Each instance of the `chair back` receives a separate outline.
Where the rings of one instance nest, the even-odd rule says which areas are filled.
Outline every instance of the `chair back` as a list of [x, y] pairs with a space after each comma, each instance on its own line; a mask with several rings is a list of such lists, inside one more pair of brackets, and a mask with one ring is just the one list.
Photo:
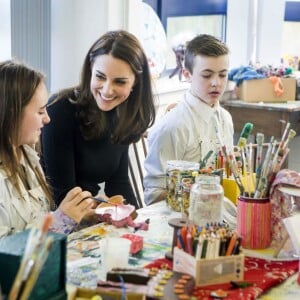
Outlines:
[[132, 186], [138, 203], [139, 207], [143, 207], [145, 206], [143, 194], [144, 192], [143, 178], [144, 172], [144, 161], [147, 154], [146, 134], [144, 134], [138, 142], [132, 143], [129, 147], [129, 175]]

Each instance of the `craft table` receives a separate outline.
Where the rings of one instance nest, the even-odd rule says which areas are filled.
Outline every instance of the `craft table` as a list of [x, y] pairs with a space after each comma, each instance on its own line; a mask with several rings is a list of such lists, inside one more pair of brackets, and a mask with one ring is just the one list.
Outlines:
[[[100, 224], [82, 230], [69, 235], [68, 240], [67, 263], [67, 273], [68, 291], [71, 293], [75, 286], [91, 288], [95, 287], [98, 279], [104, 276], [101, 272], [101, 266], [99, 248], [99, 240], [106, 236], [119, 236], [125, 233], [133, 233], [133, 227], [118, 229], [111, 225]], [[142, 267], [159, 258], [164, 258], [166, 252], [171, 249], [173, 230], [168, 224], [168, 220], [175, 218], [180, 218], [181, 214], [173, 211], [168, 208], [165, 202], [161, 202], [138, 210], [138, 217], [137, 221], [143, 221], [150, 217], [149, 231], [139, 231], [135, 233], [144, 236], [144, 248], [139, 255], [130, 257], [129, 264], [132, 266]], [[285, 299], [300, 299], [300, 287], [297, 283], [297, 274], [294, 274], [284, 283], [271, 289], [265, 294], [257, 299], [274, 299], [278, 300]], [[257, 255], [261, 255], [265, 258], [272, 258], [270, 252], [259, 251]]]
[[229, 111], [233, 119], [235, 134], [240, 134], [246, 122], [250, 122], [254, 124], [252, 135], [255, 136], [257, 132], [264, 133], [267, 138], [273, 136], [277, 139], [281, 138], [287, 122], [291, 123], [290, 129], [294, 129], [300, 136], [299, 124], [300, 126], [300, 101], [291, 101], [284, 103], [266, 103], [260, 102], [256, 103], [252, 103], [239, 100], [227, 100], [222, 102], [222, 106]]

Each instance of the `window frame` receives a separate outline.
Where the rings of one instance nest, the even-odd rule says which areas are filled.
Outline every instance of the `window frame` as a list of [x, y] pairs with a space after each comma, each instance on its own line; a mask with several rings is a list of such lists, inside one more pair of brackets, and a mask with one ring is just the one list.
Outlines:
[[285, 6], [285, 10], [284, 21], [299, 22], [300, 22], [300, 2], [298, 2], [286, 1]]
[[165, 30], [167, 25], [167, 18], [170, 17], [188, 16], [207, 15], [224, 15], [226, 18], [227, 12], [227, 0], [203, 0], [199, 1], [191, 0], [180, 1], [176, 0], [144, 0], [143, 2], [147, 3], [154, 9], [161, 21]]

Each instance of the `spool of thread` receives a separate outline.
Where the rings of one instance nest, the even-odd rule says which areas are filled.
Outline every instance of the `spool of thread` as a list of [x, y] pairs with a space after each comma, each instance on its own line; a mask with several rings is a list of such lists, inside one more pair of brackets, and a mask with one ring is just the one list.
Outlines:
[[187, 220], [182, 218], [173, 218], [168, 221], [168, 223], [173, 229], [173, 235], [172, 246], [171, 251], [168, 251], [165, 255], [166, 258], [172, 260], [173, 260], [173, 255], [174, 247], [176, 246], [177, 242], [177, 234], [178, 230], [185, 226], [187, 226]]

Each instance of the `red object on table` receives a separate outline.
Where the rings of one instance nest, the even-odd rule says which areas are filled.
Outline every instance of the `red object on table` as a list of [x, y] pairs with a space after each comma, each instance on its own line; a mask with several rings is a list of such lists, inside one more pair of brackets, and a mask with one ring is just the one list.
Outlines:
[[129, 234], [124, 234], [120, 237], [129, 239], [132, 243], [131, 242], [130, 253], [133, 254], [134, 254], [138, 252], [143, 249], [143, 237], [135, 234], [133, 234], [127, 233]]
[[[227, 297], [223, 298], [227, 300], [244, 299], [255, 299], [264, 292], [265, 292], [272, 287], [278, 285], [298, 271], [299, 264], [298, 260], [292, 261], [271, 261], [263, 259], [250, 257], [245, 257], [245, 270], [243, 283], [247, 283], [248, 287], [233, 289], [231, 283], [212, 285], [201, 287], [196, 287], [194, 290], [193, 295], [202, 300], [210, 300], [214, 298], [209, 294], [213, 291], [221, 289], [227, 292]], [[172, 261], [165, 259], [158, 259], [147, 265], [147, 268], [155, 267], [172, 269]]]

